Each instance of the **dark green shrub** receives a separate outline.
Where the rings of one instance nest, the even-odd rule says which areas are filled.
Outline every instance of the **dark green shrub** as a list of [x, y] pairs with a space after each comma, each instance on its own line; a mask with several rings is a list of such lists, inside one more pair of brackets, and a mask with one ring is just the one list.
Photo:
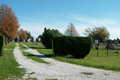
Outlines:
[[91, 48], [92, 41], [90, 37], [74, 37], [64, 36], [62, 37], [53, 37], [53, 42], [54, 54], [56, 55], [65, 56], [63, 55], [68, 55], [68, 54], [72, 55], [77, 58], [83, 58], [88, 55]]
[[61, 36], [62, 34], [57, 30], [52, 29], [52, 30], [44, 28], [44, 30], [43, 34], [39, 36], [41, 39], [42, 44], [46, 47], [45, 48], [51, 49], [52, 47], [52, 40], [53, 36]]
[[0, 33], [0, 56], [3, 56], [4, 47], [4, 43], [5, 39], [3, 34], [2, 36]]

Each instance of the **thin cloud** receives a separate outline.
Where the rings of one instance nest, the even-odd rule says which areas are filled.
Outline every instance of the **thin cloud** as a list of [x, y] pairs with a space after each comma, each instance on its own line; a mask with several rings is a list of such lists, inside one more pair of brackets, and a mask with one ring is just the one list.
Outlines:
[[[44, 29], [44, 27], [52, 29], [56, 29], [60, 31], [60, 32], [64, 34], [64, 33], [67, 28], [69, 24], [70, 23], [72, 22], [75, 26], [76, 29], [80, 35], [81, 36], [87, 36], [83, 34], [84, 30], [88, 28], [88, 27], [92, 28], [94, 26], [105, 26], [108, 30], [110, 33], [110, 38], [112, 38], [112, 39], [120, 35], [117, 35], [120, 30], [119, 29], [118, 27], [115, 27], [119, 24], [116, 24], [116, 22], [106, 18], [104, 16], [101, 18], [95, 18], [89, 17], [78, 15], [65, 15], [61, 14], [63, 15], [59, 14], [61, 15], [58, 14], [55, 16], [48, 14], [43, 15], [41, 18], [41, 14], [37, 19], [35, 18], [30, 18], [29, 20], [29, 17], [27, 22], [27, 20], [22, 22], [20, 22], [20, 25], [22, 26], [19, 26], [25, 30], [30, 31], [32, 35], [34, 35], [38, 36], [43, 33]], [[66, 16], [66, 18], [65, 19], [61, 17], [63, 17]], [[43, 21], [39, 21], [39, 19], [41, 20]], [[114, 27], [114, 28], [111, 27], [115, 26]], [[118, 32], [116, 32], [117, 30]]]
[[98, 26], [99, 25], [103, 26], [106, 25], [104, 26], [108, 25], [112, 25], [116, 22], [105, 19], [105, 17], [101, 18], [102, 19], [98, 18], [94, 18], [83, 16], [74, 16], [74, 18], [72, 18], [82, 23], [85, 23], [91, 25], [91, 24], [94, 25]]
[[111, 24], [110, 20], [109, 22], [103, 15], [104, 20], [109, 24]]

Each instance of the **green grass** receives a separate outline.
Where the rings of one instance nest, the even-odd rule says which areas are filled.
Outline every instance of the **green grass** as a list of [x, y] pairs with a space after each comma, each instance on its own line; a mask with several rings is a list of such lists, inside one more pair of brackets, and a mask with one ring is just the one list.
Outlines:
[[4, 48], [7, 49], [15, 49], [13, 48], [17, 45], [16, 44], [15, 42], [12, 42], [6, 45], [4, 45]]
[[45, 48], [41, 43], [37, 43], [38, 45], [37, 44], [36, 46], [36, 42], [23, 42], [23, 44], [25, 44], [29, 47], [33, 49], [45, 49]]
[[57, 79], [45, 79], [48, 80], [59, 80]]
[[24, 44], [31, 48], [36, 50], [42, 54], [43, 54], [49, 57], [53, 57], [52, 52], [52, 50], [51, 49], [47, 49], [40, 43], [36, 43], [39, 45], [35, 45], [36, 42], [23, 42]]
[[23, 43], [19, 43], [19, 46], [21, 50], [25, 50], [27, 48], [23, 45], [21, 44]]
[[[55, 59], [61, 61], [70, 63], [80, 65], [91, 67], [103, 69], [109, 70], [120, 71], [120, 52], [119, 52], [117, 57], [117, 50], [108, 50], [108, 57], [107, 54], [107, 50], [106, 50], [104, 45], [102, 46], [101, 44], [99, 47], [99, 55], [97, 58], [97, 50], [95, 49], [91, 49], [90, 53], [83, 59], [69, 58], [68, 57], [54, 56], [52, 54], [52, 50], [50, 49], [45, 49], [43, 45], [41, 43], [37, 43], [40, 45], [35, 45], [29, 42], [25, 43], [23, 44], [25, 44], [29, 47], [33, 48], [34, 49], [38, 50], [38, 52], [42, 53], [40, 54], [45, 54], [47, 56]], [[119, 48], [120, 50], [120, 47]]]
[[11, 49], [14, 49], [15, 45], [15, 43], [10, 43], [7, 45], [5, 45], [5, 48], [10, 49], [12, 50], [4, 50], [4, 56], [2, 57], [0, 57], [0, 80], [2, 79], [2, 80], [10, 78], [12, 80], [19, 78], [23, 78], [22, 77], [25, 73], [25, 69], [21, 68], [18, 68], [19, 64], [15, 61], [13, 54], [13, 50]]
[[107, 76], [107, 75], [111, 75], [109, 74], [103, 74]]
[[41, 59], [35, 55], [32, 54], [28, 52], [22, 51], [23, 55], [26, 56], [31, 59], [40, 63], [51, 64]]
[[93, 73], [89, 72], [81, 72], [81, 74], [88, 75], [93, 75]]
[[27, 78], [24, 80], [38, 80], [35, 78]]

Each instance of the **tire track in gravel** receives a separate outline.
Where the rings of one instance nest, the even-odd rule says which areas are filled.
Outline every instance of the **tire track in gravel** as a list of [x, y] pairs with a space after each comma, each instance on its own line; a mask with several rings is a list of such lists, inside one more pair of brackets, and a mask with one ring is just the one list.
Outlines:
[[[18, 44], [16, 43], [17, 46], [15, 47], [14, 52], [13, 51], [16, 60], [21, 66], [19, 67], [24, 68], [26, 68], [26, 72], [27, 71], [24, 77], [22, 78], [35, 78], [39, 80], [53, 79], [64, 80], [120, 80], [120, 72], [117, 72], [104, 70], [92, 68], [80, 66], [68, 63], [58, 61], [47, 57], [42, 54], [41, 54], [36, 50], [35, 50], [28, 48], [26, 45], [22, 44], [26, 47], [27, 47], [27, 50], [24, 51], [29, 52], [35, 55], [39, 56], [39, 57], [47, 62], [48, 62], [52, 63], [49, 65], [41, 63], [39, 63], [27, 58], [28, 57], [23, 56], [21, 50], [19, 48]], [[85, 75], [80, 72], [86, 72], [84, 73], [90, 72], [94, 74], [92, 75]], [[34, 74], [31, 73], [34, 72]], [[107, 74], [109, 75], [104, 75]]]

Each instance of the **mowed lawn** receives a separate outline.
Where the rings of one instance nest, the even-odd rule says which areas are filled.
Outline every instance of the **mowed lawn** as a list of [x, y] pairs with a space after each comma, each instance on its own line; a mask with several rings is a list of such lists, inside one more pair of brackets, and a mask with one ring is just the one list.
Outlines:
[[117, 54], [117, 50], [108, 50], [108, 57], [107, 54], [107, 50], [106, 50], [104, 45], [100, 45], [99, 47], [99, 51], [98, 52], [99, 56], [97, 58], [97, 50], [95, 49], [91, 49], [90, 53], [83, 59], [79, 59], [66, 57], [54, 56], [52, 54], [52, 50], [50, 49], [45, 49], [43, 45], [41, 43], [37, 43], [39, 45], [36, 45], [36, 43], [29, 42], [24, 42], [24, 44], [25, 44], [29, 47], [33, 49], [35, 49], [42, 54], [44, 54], [49, 57], [53, 58], [57, 60], [70, 63], [80, 65], [91, 67], [104, 69], [109, 70], [120, 71], [120, 52], [118, 52], [118, 57]]
[[22, 75], [23, 77], [25, 73], [25, 69], [21, 68], [17, 68], [19, 67], [19, 65], [14, 58], [13, 51], [14, 47], [15, 49], [16, 44], [14, 43], [9, 43], [9, 44], [4, 46], [5, 50], [4, 51], [4, 56], [0, 56], [0, 80], [9, 80], [22, 79]]

